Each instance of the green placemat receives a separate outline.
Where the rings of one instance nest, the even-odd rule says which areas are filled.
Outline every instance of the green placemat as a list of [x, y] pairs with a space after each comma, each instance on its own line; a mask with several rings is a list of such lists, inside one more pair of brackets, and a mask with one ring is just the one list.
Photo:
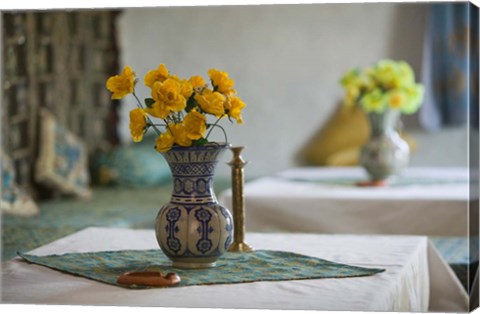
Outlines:
[[368, 276], [384, 271], [384, 269], [358, 267], [336, 263], [317, 258], [288, 252], [260, 250], [249, 253], [226, 253], [217, 262], [217, 266], [213, 268], [191, 270], [174, 268], [170, 266], [170, 260], [159, 250], [126, 250], [86, 253], [72, 253], [61, 255], [37, 256], [19, 253], [17, 254], [29, 262], [45, 266], [57, 270], [95, 280], [101, 282], [118, 286], [141, 289], [151, 287], [141, 286], [124, 286], [116, 283], [117, 277], [128, 271], [160, 271], [165, 274], [171, 272], [177, 273], [181, 278], [181, 283], [174, 287], [196, 285], [244, 283], [258, 281], [274, 281], [323, 278], [338, 278]]

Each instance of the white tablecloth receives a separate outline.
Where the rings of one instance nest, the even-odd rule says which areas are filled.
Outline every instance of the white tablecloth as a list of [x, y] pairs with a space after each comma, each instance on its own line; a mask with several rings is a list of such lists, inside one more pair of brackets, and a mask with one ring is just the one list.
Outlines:
[[[257, 234], [247, 234], [246, 240], [257, 249], [285, 250], [358, 266], [386, 268], [385, 272], [367, 277], [305, 280], [183, 287], [162, 289], [130, 290], [59, 272], [40, 266], [27, 263], [17, 258], [2, 264], [2, 303], [107, 305], [231, 308], [372, 311], [409, 311], [422, 312], [428, 309], [436, 311], [466, 311], [467, 296], [454, 275], [430, 243], [426, 237], [406, 236], [366, 236], [298, 234]], [[142, 230], [89, 228], [29, 252], [38, 255], [128, 249], [147, 249], [158, 248], [153, 230]]]
[[[363, 169], [359, 168], [296, 168], [282, 172], [274, 176], [262, 178], [248, 183], [244, 186], [247, 231], [259, 232], [268, 231], [277, 231], [327, 233], [382, 234], [400, 234], [442, 236], [467, 236], [469, 188], [468, 179], [468, 169], [458, 168], [410, 168], [405, 170], [398, 184], [384, 187], [356, 187], [353, 182], [367, 179]], [[231, 191], [227, 191], [219, 196], [220, 202], [231, 208]]]

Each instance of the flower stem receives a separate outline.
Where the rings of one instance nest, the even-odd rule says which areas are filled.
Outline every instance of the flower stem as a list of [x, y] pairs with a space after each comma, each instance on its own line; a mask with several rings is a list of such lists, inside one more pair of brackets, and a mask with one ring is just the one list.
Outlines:
[[229, 143], [228, 142], [227, 135], [225, 130], [222, 126], [218, 125], [215, 125], [215, 127], [217, 127], [221, 129], [224, 135], [225, 140], [225, 144]]
[[166, 127], [170, 132], [173, 136], [173, 133], [166, 119], [163, 119], [163, 120], [165, 123]]
[[208, 138], [210, 134], [213, 130], [214, 127], [218, 127], [223, 131], [225, 139], [225, 143], [229, 142], [227, 140], [227, 136], [225, 131], [224, 128], [219, 125], [218, 126], [218, 122], [223, 118], [221, 117], [217, 119], [213, 125], [211, 125], [211, 128], [207, 134], [205, 138], [208, 139]]
[[[156, 131], [157, 135], [159, 135], [161, 134], [160, 130], [156, 127], [148, 116], [146, 116], [147, 121], [149, 125], [151, 125], [154, 129]], [[132, 94], [136, 100], [137, 102], [137, 107], [141, 108], [139, 109], [144, 109], [139, 99], [135, 93], [134, 91]]]
[[211, 128], [207, 134], [205, 138], [208, 139], [209, 136], [213, 129], [213, 127], [215, 127], [218, 123], [222, 117], [218, 118], [215, 122], [211, 127]]

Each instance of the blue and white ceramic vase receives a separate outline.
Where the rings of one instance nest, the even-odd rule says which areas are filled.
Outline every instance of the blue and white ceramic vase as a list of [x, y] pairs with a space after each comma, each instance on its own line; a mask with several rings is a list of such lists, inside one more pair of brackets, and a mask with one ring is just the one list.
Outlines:
[[229, 145], [222, 145], [215, 143], [209, 143], [203, 146], [182, 147], [176, 146], [162, 154], [170, 166], [173, 179], [173, 189], [170, 202], [161, 208], [156, 219], [156, 234], [157, 240], [162, 250], [172, 261], [174, 267], [183, 268], [199, 268], [214, 267], [217, 259], [226, 252], [233, 241], [233, 221], [230, 211], [218, 203], [213, 188], [213, 178], [215, 169], [219, 159]]
[[371, 181], [382, 181], [390, 179], [391, 177], [400, 173], [408, 164], [410, 156], [410, 151], [407, 142], [401, 138], [397, 130], [397, 126], [400, 118], [400, 112], [397, 110], [389, 110], [383, 113], [367, 113], [371, 128], [370, 138], [362, 148], [360, 154], [360, 163], [367, 172]]

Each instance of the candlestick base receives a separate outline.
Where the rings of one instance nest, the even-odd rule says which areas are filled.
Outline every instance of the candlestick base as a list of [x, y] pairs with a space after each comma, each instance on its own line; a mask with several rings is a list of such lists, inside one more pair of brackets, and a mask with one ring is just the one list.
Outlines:
[[233, 243], [232, 243], [228, 250], [228, 252], [249, 252], [253, 251], [253, 248], [251, 246], [244, 242], [235, 242]]

